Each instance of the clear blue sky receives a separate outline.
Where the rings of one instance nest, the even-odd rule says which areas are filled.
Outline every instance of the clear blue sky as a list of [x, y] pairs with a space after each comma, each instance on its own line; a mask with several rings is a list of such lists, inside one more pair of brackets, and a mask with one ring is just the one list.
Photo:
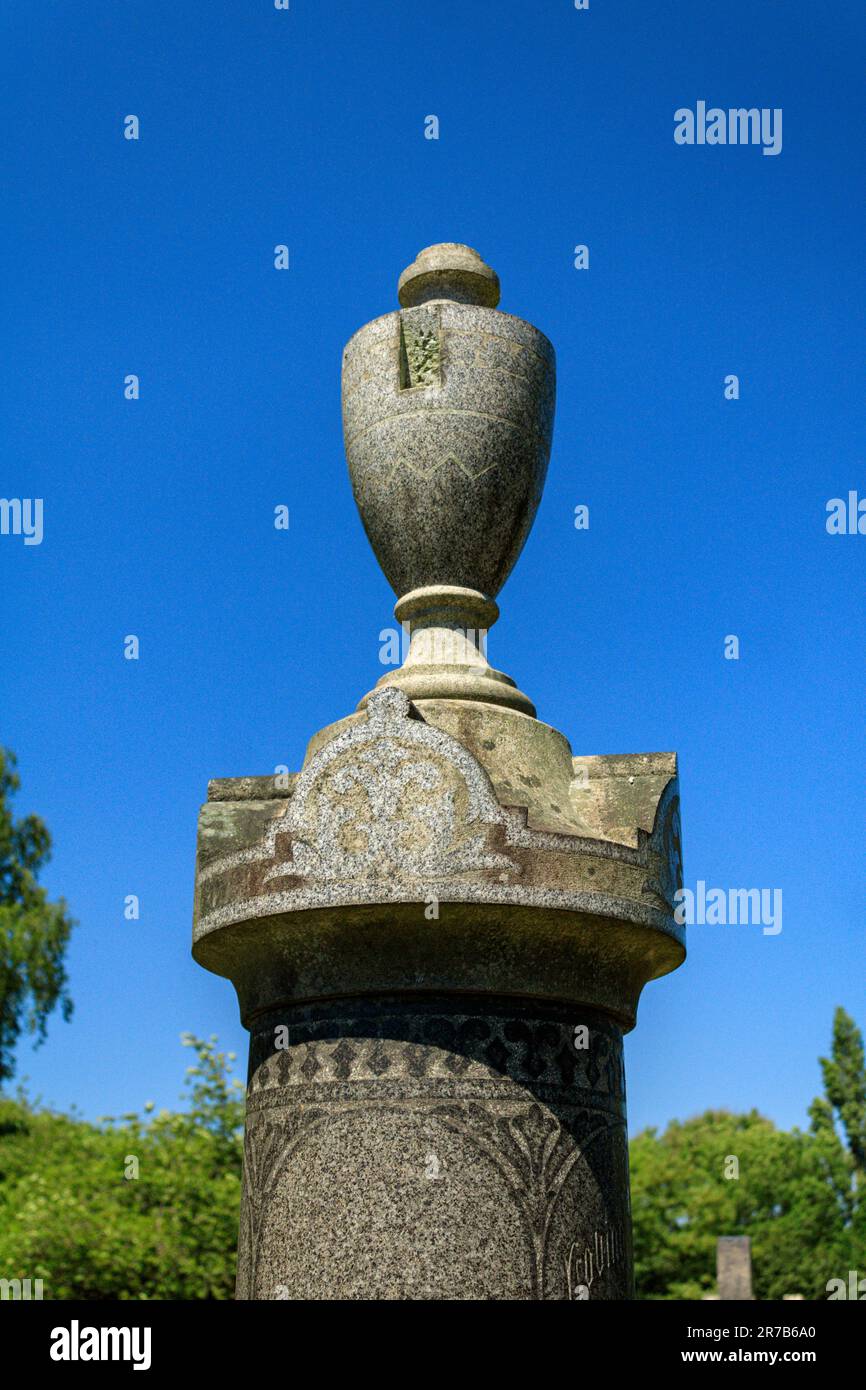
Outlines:
[[[693, 927], [686, 966], [646, 991], [627, 1053], [632, 1129], [716, 1107], [759, 1108], [785, 1126], [804, 1122], [837, 1002], [866, 1025], [864, 978], [864, 581], [866, 536], [827, 536], [826, 501], [866, 487], [863, 447], [863, 61], [866, 15], [856, 2], [608, 3], [578, 13], [569, 0], [440, 0], [434, 5], [296, 0], [282, 13], [268, 0], [94, 0], [5, 6], [2, 20], [3, 246], [6, 351], [2, 418], [2, 495], [44, 498], [44, 543], [2, 536], [3, 741], [17, 750], [24, 785], [17, 808], [46, 818], [56, 844], [46, 883], [80, 920], [69, 957], [75, 1020], [54, 1020], [44, 1049], [19, 1049], [19, 1071], [47, 1101], [93, 1116], [177, 1100], [187, 1059], [177, 1035], [213, 1032], [246, 1057], [232, 986], [194, 966], [189, 953], [196, 819], [208, 778], [299, 766], [310, 734], [349, 711], [380, 674], [377, 639], [393, 605], [355, 512], [342, 451], [338, 376], [343, 343], [359, 325], [396, 307], [396, 275], [425, 244], [466, 240], [500, 272], [503, 309], [530, 318], [556, 344], [560, 396], [548, 488], [524, 555], [503, 593], [489, 652], [582, 754], [677, 749], [681, 763], [686, 884], [783, 889], [783, 933], [770, 938], [757, 927]], [[783, 108], [783, 151], [674, 144], [674, 111], [697, 104]], [[124, 895], [141, 897], [141, 921], [123, 920]], [[122, 659], [125, 634], [140, 636], [140, 661]], [[140, 375], [141, 400], [123, 399], [125, 374]], [[290, 271], [272, 268], [276, 243], [290, 246]], [[290, 531], [273, 530], [276, 504], [291, 507]], [[125, 115], [141, 118], [138, 143], [122, 138]], [[575, 244], [590, 246], [590, 270], [573, 269]], [[590, 530], [573, 529], [576, 504], [590, 505]], [[739, 635], [740, 661], [723, 659], [725, 635]], [[727, 374], [740, 376], [740, 400], [723, 399]], [[423, 138], [428, 114], [440, 117], [439, 142]]]

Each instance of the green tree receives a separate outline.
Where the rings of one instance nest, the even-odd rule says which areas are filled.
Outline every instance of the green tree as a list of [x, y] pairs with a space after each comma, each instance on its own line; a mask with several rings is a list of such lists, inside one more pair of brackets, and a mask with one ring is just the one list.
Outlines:
[[93, 1125], [78, 1118], [38, 1109], [24, 1099], [0, 1101], [0, 1278], [43, 1279], [45, 1298], [109, 1300], [231, 1298], [233, 1290], [239, 1208], [243, 1118], [242, 1083], [229, 1079], [231, 1056], [216, 1051], [216, 1040], [183, 1039], [197, 1054], [197, 1062], [188, 1069], [189, 1107], [181, 1112], [125, 1116]]
[[[206, 1043], [187, 1036], [183, 1041], [198, 1054], [188, 1071], [189, 1105], [184, 1111], [125, 1115], [96, 1125], [35, 1107], [24, 1098], [0, 1100], [0, 1278], [43, 1279], [46, 1297], [65, 1299], [226, 1299], [232, 1295], [240, 1188], [243, 1107], [241, 1082], [230, 1079], [232, 1055], [218, 1052], [215, 1038]], [[638, 1297], [695, 1298], [714, 1290], [717, 1236], [745, 1234], [751, 1236], [755, 1294], [760, 1299], [780, 1299], [786, 1292], [825, 1299], [827, 1280], [866, 1270], [866, 1213], [853, 1152], [842, 1140], [834, 1115], [848, 1138], [858, 1133], [856, 1101], [861, 1092], [862, 1043], [849, 1018], [836, 1014], [832, 1061], [823, 1067], [827, 1095], [814, 1105], [812, 1131], [781, 1131], [760, 1114], [714, 1111], [638, 1135], [631, 1144], [632, 1196]]]
[[781, 1299], [785, 1293], [802, 1293], [808, 1298], [826, 1298], [826, 1281], [856, 1267], [856, 1236], [844, 1196], [850, 1185], [849, 1157], [832, 1127], [819, 1133], [783, 1132], [755, 1111], [741, 1115], [713, 1110], [683, 1123], [672, 1122], [661, 1136], [649, 1129], [636, 1137], [631, 1144], [632, 1196], [638, 1297], [670, 1299], [696, 1298], [715, 1289], [716, 1241], [721, 1234], [751, 1236], [755, 1296], [760, 1299]]
[[837, 1119], [845, 1136], [853, 1165], [861, 1180], [866, 1172], [866, 1067], [862, 1034], [841, 1005], [834, 1012], [831, 1059], [820, 1058], [825, 1095], [815, 1100], [810, 1109], [813, 1133], [825, 1132], [828, 1126], [833, 1128]]
[[14, 753], [0, 748], [0, 1082], [14, 1073], [13, 1051], [23, 1029], [36, 1036], [37, 1043], [45, 1038], [47, 1018], [58, 1004], [64, 1018], [69, 1019], [72, 1009], [64, 960], [73, 922], [62, 899], [52, 903], [36, 879], [50, 856], [51, 841], [47, 826], [34, 814], [15, 821], [9, 804], [20, 786]]

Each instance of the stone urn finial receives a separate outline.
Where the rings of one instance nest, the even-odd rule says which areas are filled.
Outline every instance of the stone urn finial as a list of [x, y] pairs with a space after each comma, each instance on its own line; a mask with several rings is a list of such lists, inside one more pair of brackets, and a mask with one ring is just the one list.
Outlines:
[[412, 632], [404, 666], [382, 678], [378, 685], [397, 685], [414, 701], [429, 699], [479, 700], [535, 715], [534, 706], [508, 676], [488, 666], [485, 635], [500, 614], [495, 599], [515, 563], [531, 528], [544, 484], [551, 443], [555, 398], [555, 355], [549, 340], [529, 323], [498, 311], [499, 278], [473, 249], [457, 243], [444, 243], [424, 248], [398, 279], [399, 310], [367, 323], [344, 349], [342, 387], [345, 447], [354, 494], [368, 538], [398, 598], [394, 616]]

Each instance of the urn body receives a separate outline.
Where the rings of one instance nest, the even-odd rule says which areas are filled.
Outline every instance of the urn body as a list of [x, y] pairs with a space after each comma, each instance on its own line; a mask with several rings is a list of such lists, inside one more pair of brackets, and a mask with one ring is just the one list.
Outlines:
[[372, 548], [397, 595], [433, 585], [462, 586], [494, 598], [506, 580], [529, 533], [541, 496], [550, 452], [555, 402], [555, 356], [547, 337], [525, 321], [493, 309], [441, 299], [404, 309], [367, 323], [344, 349], [342, 381], [344, 442], [354, 494]]

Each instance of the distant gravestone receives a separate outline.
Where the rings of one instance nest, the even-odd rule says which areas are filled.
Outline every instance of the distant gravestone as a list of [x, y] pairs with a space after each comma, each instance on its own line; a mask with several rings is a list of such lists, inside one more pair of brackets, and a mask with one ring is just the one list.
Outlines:
[[718, 1299], [725, 1301], [753, 1301], [750, 1238], [746, 1236], [735, 1237], [719, 1237], [717, 1244], [717, 1277]]

